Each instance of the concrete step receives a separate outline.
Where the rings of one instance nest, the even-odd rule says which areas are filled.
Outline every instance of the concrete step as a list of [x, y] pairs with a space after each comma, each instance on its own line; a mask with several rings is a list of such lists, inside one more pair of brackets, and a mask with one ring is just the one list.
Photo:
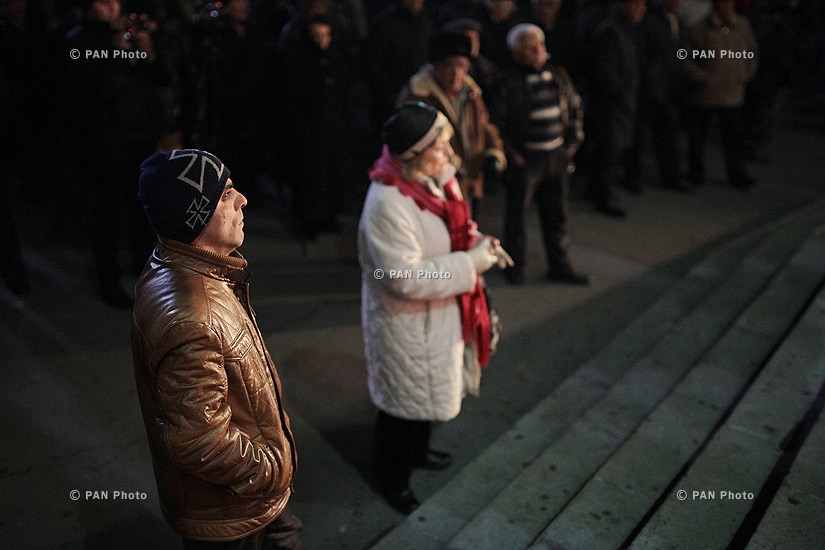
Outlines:
[[[602, 399], [592, 406], [469, 523], [446, 546], [451, 549], [492, 548], [502, 549], [525, 549], [639, 426], [656, 406], [715, 344], [747, 307], [761, 294], [776, 272], [781, 270], [809, 228], [795, 224], [780, 229], [768, 238], [696, 307], [677, 323], [644, 358], [638, 361], [610, 388]], [[727, 354], [745, 352], [750, 342], [741, 344], [733, 339], [721, 353]], [[774, 340], [764, 352], [766, 357], [775, 344]]]
[[[807, 240], [787, 265], [703, 359], [658, 406], [639, 428], [601, 468], [545, 530], [530, 548], [620, 548], [665, 496], [671, 495], [674, 481], [715, 431], [774, 349], [809, 301], [813, 290], [821, 284], [825, 262], [825, 235], [819, 234]], [[687, 502], [680, 502], [682, 511], [713, 490], [720, 499], [720, 492], [733, 489], [728, 483], [720, 486], [688, 487], [679, 484], [675, 491], [686, 490]]]
[[825, 540], [825, 522], [821, 521], [825, 514], [825, 463], [822, 458], [825, 454], [825, 417], [821, 416], [823, 392], [819, 392], [816, 414], [820, 416], [795, 459], [787, 476], [784, 480], [747, 546], [747, 550], [766, 550], [780, 548], [816, 548], [821, 546]]
[[[723, 548], [728, 546], [759, 499], [763, 488], [777, 465], [799, 424], [813, 404], [825, 381], [825, 289], [822, 289], [727, 419], [672, 489], [660, 507], [634, 539], [630, 547], [638, 549], [687, 548]], [[814, 545], [796, 545], [783, 541], [782, 548], [821, 548], [823, 539], [819, 538]], [[807, 516], [803, 522], [816, 522], [821, 530], [821, 516]], [[687, 501], [678, 500], [677, 491], [686, 491]], [[821, 465], [821, 454], [816, 459]], [[816, 438], [811, 445], [816, 447]]]
[[[680, 366], [690, 366], [683, 358], [692, 354], [698, 358], [763, 287], [820, 219], [823, 205], [818, 203], [791, 213], [722, 246], [691, 270], [649, 309], [635, 320], [604, 349], [570, 376], [538, 405], [400, 525], [380, 540], [373, 549], [421, 549], [450, 547], [505, 548], [525, 548], [549, 521], [543, 482], [527, 482], [541, 494], [525, 499], [533, 527], [515, 525], [525, 516], [525, 505], [519, 505], [521, 483], [508, 490], [507, 486], [514, 479], [528, 480], [532, 466], [554, 443], [563, 441], [572, 426], [586, 427], [587, 423], [580, 420], [635, 364], [646, 378], [656, 362], [672, 362], [676, 355]], [[575, 450], [566, 454], [572, 467], [579, 463], [579, 454]], [[572, 498], [572, 493], [563, 497], [562, 503]], [[677, 353], [672, 346], [677, 342], [681, 348]], [[635, 383], [629, 379], [624, 384], [633, 387]], [[513, 539], [511, 530], [521, 533]], [[588, 476], [579, 481], [579, 486], [588, 480]], [[597, 426], [605, 423], [595, 418]], [[672, 342], [663, 346], [664, 339]]]

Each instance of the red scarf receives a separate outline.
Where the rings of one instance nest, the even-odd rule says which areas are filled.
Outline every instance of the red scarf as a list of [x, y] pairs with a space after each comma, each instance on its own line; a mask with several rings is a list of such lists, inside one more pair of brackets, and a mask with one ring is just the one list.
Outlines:
[[[451, 251], [466, 251], [474, 244], [476, 224], [470, 219], [469, 206], [456, 192], [457, 182], [454, 177], [443, 186], [447, 200], [440, 199], [428, 191], [421, 183], [408, 181], [403, 174], [400, 162], [390, 154], [388, 149], [385, 145], [382, 155], [374, 164], [369, 172], [370, 180], [397, 187], [402, 194], [413, 199], [420, 209], [429, 211], [444, 220], [450, 233]], [[467, 343], [474, 339], [480, 367], [487, 366], [490, 354], [490, 319], [485, 295], [481, 283], [481, 278], [477, 275], [475, 288], [470, 292], [459, 295], [458, 299], [461, 310], [463, 340]]]

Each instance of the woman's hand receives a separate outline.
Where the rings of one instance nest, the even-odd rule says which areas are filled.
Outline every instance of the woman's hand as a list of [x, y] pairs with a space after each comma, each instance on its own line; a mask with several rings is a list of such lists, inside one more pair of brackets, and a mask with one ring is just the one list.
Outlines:
[[476, 243], [467, 253], [471, 260], [475, 268], [477, 273], [481, 274], [487, 271], [498, 262], [498, 258], [495, 253], [492, 237], [486, 236]]
[[[501, 269], [514, 266], [514, 262], [508, 253], [502, 247], [499, 239], [495, 237], [486, 235], [481, 235], [481, 239], [477, 243], [468, 253], [477, 250], [486, 250], [488, 254], [494, 258], [485, 258], [493, 261], [481, 271], [475, 263], [477, 272], [482, 273], [490, 269], [493, 265], [497, 265]], [[482, 252], [473, 252], [482, 258]], [[474, 257], [471, 254], [471, 259]]]

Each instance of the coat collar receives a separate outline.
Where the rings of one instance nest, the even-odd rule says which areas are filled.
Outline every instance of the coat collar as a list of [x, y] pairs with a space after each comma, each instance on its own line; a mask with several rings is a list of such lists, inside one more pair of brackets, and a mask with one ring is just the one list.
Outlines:
[[[434, 77], [432, 65], [424, 65], [410, 80], [410, 94], [423, 97], [430, 96], [436, 97], [443, 106], [445, 110], [445, 114], [455, 128], [459, 119], [458, 115], [453, 107], [452, 103], [443, 89], [437, 82]], [[468, 97], [473, 98], [481, 95], [481, 89], [471, 76], [467, 75], [463, 85], [469, 89]]]
[[189, 244], [159, 236], [160, 246], [156, 249], [155, 254], [158, 259], [165, 263], [174, 263], [190, 269], [210, 278], [228, 280], [235, 282], [244, 282], [248, 279], [249, 273], [246, 269], [248, 263], [239, 252], [233, 251], [229, 256], [221, 255]]

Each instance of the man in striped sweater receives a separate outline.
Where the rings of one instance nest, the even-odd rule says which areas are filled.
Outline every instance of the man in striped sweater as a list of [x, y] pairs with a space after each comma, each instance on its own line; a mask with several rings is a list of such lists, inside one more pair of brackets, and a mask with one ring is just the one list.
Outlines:
[[507, 37], [508, 46], [516, 63], [502, 78], [494, 91], [490, 107], [493, 120], [499, 128], [508, 158], [504, 245], [512, 255], [515, 266], [504, 271], [508, 282], [518, 285], [524, 283], [526, 242], [524, 223], [528, 208], [535, 202], [539, 213], [548, 268], [547, 280], [576, 284], [589, 284], [589, 277], [575, 270], [568, 254], [568, 194], [569, 178], [574, 168], [572, 159], [584, 139], [581, 101], [566, 70], [548, 61], [543, 30], [534, 24], [518, 24], [510, 30]]

